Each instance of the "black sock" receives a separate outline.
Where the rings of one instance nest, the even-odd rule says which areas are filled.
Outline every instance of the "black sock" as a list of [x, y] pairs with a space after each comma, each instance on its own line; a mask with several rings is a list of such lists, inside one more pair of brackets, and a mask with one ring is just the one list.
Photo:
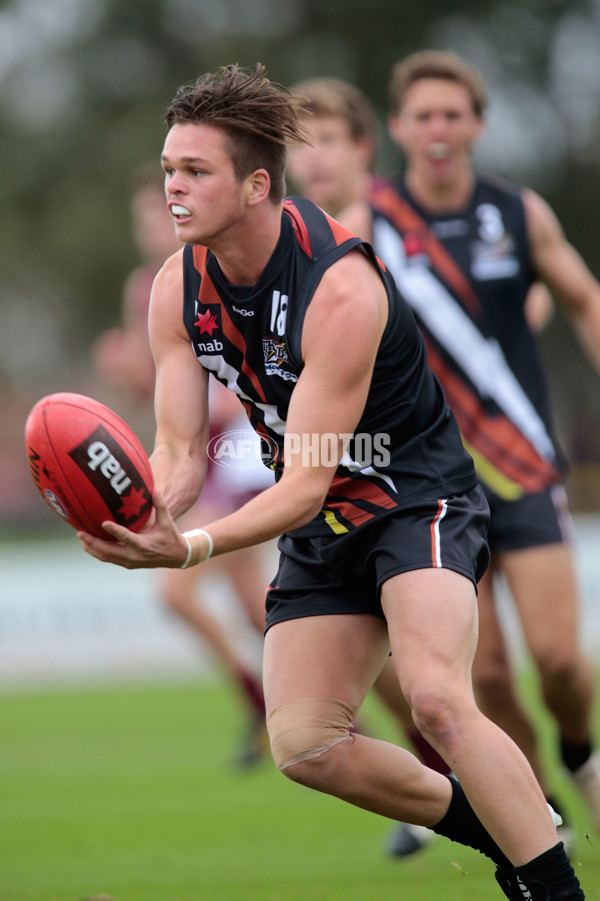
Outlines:
[[572, 745], [561, 739], [560, 742], [560, 754], [562, 761], [567, 769], [571, 772], [573, 772], [586, 763], [592, 753], [592, 747], [589, 740], [582, 744]]
[[[559, 843], [526, 864], [515, 868], [514, 874], [525, 888], [529, 890], [531, 901], [582, 901], [585, 897], [577, 878], [566, 854], [563, 843]], [[523, 893], [524, 898], [529, 896]]]
[[512, 865], [479, 820], [470, 805], [459, 782], [453, 776], [447, 776], [452, 785], [452, 797], [447, 813], [439, 823], [432, 827], [433, 831], [452, 840], [471, 847], [479, 851], [488, 857], [501, 867], [512, 868]]

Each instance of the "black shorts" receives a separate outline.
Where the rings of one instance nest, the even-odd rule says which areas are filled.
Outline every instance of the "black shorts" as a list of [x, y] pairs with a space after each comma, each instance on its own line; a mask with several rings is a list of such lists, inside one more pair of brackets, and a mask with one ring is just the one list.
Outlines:
[[566, 493], [562, 485], [555, 485], [539, 493], [525, 495], [514, 501], [504, 500], [484, 485], [484, 491], [490, 507], [490, 524], [488, 530], [488, 542], [492, 553], [530, 548], [548, 544], [569, 542], [573, 535], [573, 526], [568, 506]]
[[489, 509], [482, 490], [478, 486], [465, 493], [444, 499], [420, 499], [408, 507], [391, 511], [388, 515], [342, 535], [313, 538], [294, 538], [284, 534], [279, 541], [280, 559], [278, 571], [266, 595], [266, 630], [278, 622], [310, 616], [332, 614], [367, 613], [383, 617], [380, 596], [381, 585], [392, 576], [412, 570], [441, 567], [456, 571], [476, 584], [487, 568], [490, 557], [486, 539]]

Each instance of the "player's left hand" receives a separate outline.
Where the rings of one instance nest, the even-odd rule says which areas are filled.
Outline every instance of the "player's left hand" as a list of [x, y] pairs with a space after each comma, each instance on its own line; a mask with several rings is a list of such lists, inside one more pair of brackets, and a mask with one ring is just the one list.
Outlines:
[[103, 562], [109, 562], [127, 569], [168, 567], [179, 568], [186, 559], [188, 548], [185, 540], [178, 529], [161, 496], [156, 491], [153, 496], [154, 510], [150, 520], [151, 524], [142, 531], [136, 533], [111, 521], [102, 522], [102, 527], [114, 540], [104, 540], [83, 531], [76, 533], [83, 548], [90, 555]]

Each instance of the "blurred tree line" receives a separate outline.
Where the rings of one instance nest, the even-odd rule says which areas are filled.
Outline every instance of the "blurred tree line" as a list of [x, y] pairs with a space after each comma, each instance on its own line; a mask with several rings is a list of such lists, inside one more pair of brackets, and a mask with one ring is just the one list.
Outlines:
[[[357, 83], [372, 100], [381, 118], [380, 172], [391, 174], [401, 166], [384, 133], [389, 67], [401, 56], [427, 46], [454, 49], [481, 67], [491, 98], [487, 133], [478, 153], [481, 166], [537, 189], [552, 204], [570, 238], [599, 277], [597, 208], [600, 191], [598, 152], [600, 141], [600, 5], [597, 0], [398, 0], [328, 0], [5, 0], [0, 9], [0, 154], [3, 176], [0, 182], [1, 276], [0, 383], [43, 393], [53, 390], [78, 390], [76, 380], [86, 368], [92, 339], [118, 318], [123, 280], [137, 260], [129, 223], [130, 174], [142, 160], [158, 159], [165, 133], [162, 115], [177, 86], [230, 61], [253, 68], [257, 60], [266, 64], [270, 78], [285, 84], [313, 75], [336, 75]], [[600, 462], [600, 440], [593, 425], [600, 420], [598, 379], [580, 353], [560, 312], [543, 337], [544, 353], [560, 365], [549, 367], [559, 427], [568, 451]]]

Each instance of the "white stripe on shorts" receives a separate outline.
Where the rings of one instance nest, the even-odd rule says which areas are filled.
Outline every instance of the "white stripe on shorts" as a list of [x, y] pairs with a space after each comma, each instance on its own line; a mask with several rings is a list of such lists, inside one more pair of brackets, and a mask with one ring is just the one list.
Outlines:
[[556, 484], [550, 487], [551, 498], [557, 515], [557, 520], [563, 541], [567, 543], [573, 542], [575, 534], [573, 520], [570, 513], [567, 494], [562, 484]]
[[434, 568], [442, 568], [441, 551], [440, 523], [446, 514], [447, 510], [447, 499], [440, 499], [438, 502], [438, 510], [432, 524], [431, 530], [432, 544], [432, 564]]

